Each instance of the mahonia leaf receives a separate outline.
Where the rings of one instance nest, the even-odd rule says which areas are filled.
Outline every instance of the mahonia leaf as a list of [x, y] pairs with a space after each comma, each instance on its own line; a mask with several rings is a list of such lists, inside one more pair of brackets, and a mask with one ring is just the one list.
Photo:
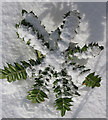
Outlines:
[[50, 77], [52, 68], [48, 66], [47, 68], [46, 66], [44, 70], [39, 70], [38, 75], [35, 76], [35, 82], [33, 86], [35, 89], [42, 89], [44, 92], [45, 90], [49, 92], [48, 86], [47, 88], [51, 75]]
[[75, 95], [76, 96], [80, 96], [80, 94], [78, 92], [78, 88], [73, 82], [71, 76], [68, 75], [66, 68], [65, 68], [63, 69], [59, 72], [57, 73], [58, 75], [56, 79], [54, 80], [53, 84], [53, 88], [55, 95], [57, 99], [55, 101], [55, 105], [57, 109], [55, 110], [60, 110], [61, 112], [61, 116], [63, 117], [65, 115], [66, 111], [71, 111], [70, 105], [71, 106], [73, 105], [69, 102], [74, 102], [70, 99]]
[[15, 63], [14, 62], [15, 66], [7, 63], [8, 65], [8, 67], [5, 67], [4, 65], [4, 69], [0, 69], [0, 75], [1, 77], [0, 78], [5, 79], [3, 78], [7, 78], [8, 82], [10, 82], [18, 80], [25, 79], [26, 81], [27, 75], [26, 71], [24, 67], [25, 66], [18, 64], [20, 63]]
[[94, 73], [90, 73], [83, 82], [82, 84], [87, 86], [90, 87], [94, 88], [95, 87], [100, 87], [101, 77], [98, 76], [100, 75], [93, 75], [96, 73], [92, 72]]
[[37, 103], [35, 102], [40, 103], [43, 101], [45, 101], [44, 98], [48, 98], [47, 94], [44, 92], [47, 91], [49, 92], [49, 89], [47, 88], [48, 84], [47, 83], [49, 82], [49, 78], [48, 74], [49, 76], [51, 69], [52, 71], [52, 68], [48, 66], [47, 68], [46, 66], [44, 70], [39, 70], [39, 72], [37, 76], [35, 78], [35, 82], [33, 86], [33, 89], [28, 92], [29, 94], [27, 97], [27, 99], [31, 100], [33, 103]]
[[[92, 50], [94, 46], [95, 47], [96, 47], [100, 49], [101, 52], [104, 48], [103, 46], [99, 46], [98, 43], [89, 43], [87, 46], [86, 44], [81, 48], [76, 44], [71, 42], [69, 45], [68, 49], [66, 49], [67, 55], [73, 55], [73, 54], [78, 52], [79, 53], [88, 52], [88, 49], [91, 48], [92, 52], [94, 51]], [[73, 47], [71, 46], [74, 45]]]
[[42, 40], [44, 46], [45, 45], [48, 49], [52, 50], [55, 49], [56, 45], [57, 45], [56, 41], [53, 40], [53, 42], [51, 38], [50, 39], [50, 34], [45, 30], [45, 26], [41, 25], [41, 20], [40, 22], [37, 16], [38, 15], [35, 15], [33, 11], [32, 11], [28, 13], [26, 10], [26, 13], [24, 9], [22, 12], [23, 13], [25, 13], [25, 17], [24, 18], [20, 23], [21, 26], [25, 26], [29, 28], [29, 27], [32, 28], [32, 32], [33, 31], [36, 36], [37, 34], [37, 38]]
[[28, 92], [30, 94], [27, 95], [27, 99], [30, 100], [31, 100], [32, 103], [40, 103], [45, 101], [45, 98], [48, 98], [47, 94], [41, 90], [37, 89], [33, 89]]
[[60, 98], [56, 99], [54, 105], [55, 103], [56, 110], [60, 110], [61, 112], [61, 116], [63, 117], [65, 115], [66, 111], [71, 111], [70, 105], [71, 106], [73, 105], [69, 102], [74, 102], [70, 99], [72, 98], [64, 97], [66, 98]]
[[33, 66], [41, 64], [42, 59], [43, 61], [43, 56], [42, 58], [37, 58], [36, 60], [32, 59], [28, 60], [28, 62], [24, 61], [20, 61], [25, 68], [29, 67], [30, 69], [32, 65]]
[[[103, 46], [99, 46], [98, 43], [91, 43], [87, 45], [86, 44], [82, 47], [78, 46], [77, 43], [70, 42], [70, 39], [73, 39], [76, 34], [78, 34], [77, 29], [79, 27], [80, 19], [81, 19], [80, 15], [77, 10], [72, 11], [68, 11], [65, 15], [64, 13], [64, 18], [62, 23], [54, 32], [53, 30], [51, 34], [47, 32], [44, 25], [41, 25], [41, 22], [36, 15], [32, 11], [28, 13], [27, 11], [23, 9], [22, 12], [23, 20], [14, 26], [20, 31], [16, 32], [17, 36], [17, 38], [23, 40], [26, 44], [26, 45], [30, 46], [33, 51], [36, 55], [37, 59], [36, 60], [32, 59], [29, 59], [28, 62], [24, 61], [20, 61], [21, 64], [17, 63], [13, 63], [15, 64], [13, 65], [7, 63], [8, 67], [4, 66], [4, 69], [0, 69], [0, 79], [4, 79], [7, 78], [8, 82], [10, 82], [27, 78], [26, 68], [28, 68], [32, 69], [32, 78], [35, 80], [31, 90], [28, 92], [27, 99], [32, 101], [30, 102], [35, 103], [40, 103], [46, 101], [44, 100], [49, 98], [45, 91], [49, 92], [48, 82], [53, 78], [53, 90], [56, 97], [56, 99], [54, 103], [57, 110], [61, 111], [61, 115], [62, 117], [65, 115], [66, 111], [71, 111], [72, 101], [73, 103], [72, 98], [75, 94], [75, 96], [80, 96], [79, 92], [78, 91], [78, 86], [76, 86], [72, 80], [72, 76], [68, 75], [67, 69], [67, 66], [71, 65], [73, 66], [73, 70], [81, 70], [80, 74], [90, 71], [92, 69], [84, 69], [86, 68], [85, 64], [80, 63], [81, 60], [87, 60], [85, 59], [80, 59], [75, 55], [78, 53], [87, 55], [87, 52], [90, 52], [94, 57], [93, 53], [95, 48], [99, 48], [99, 52], [95, 51], [95, 53], [100, 53], [104, 48]], [[35, 72], [36, 70], [34, 66], [37, 65], [41, 64], [41, 62], [45, 56], [41, 52], [36, 49], [37, 47], [35, 43], [34, 45], [32, 39], [25, 38], [25, 36], [22, 36], [21, 31], [22, 33], [21, 29], [26, 29], [26, 32], [32, 32], [35, 37], [36, 34], [36, 39], [40, 40], [40, 41], [44, 47], [45, 45], [50, 51], [56, 49], [63, 45], [59, 45], [58, 46], [58, 42], [62, 42], [65, 43], [66, 47], [60, 49], [60, 51], [63, 51], [63, 49], [67, 49], [63, 52], [65, 55], [66, 60], [62, 65], [63, 69], [59, 71], [61, 72], [56, 71], [54, 67], [50, 66], [50, 65], [43, 70], [39, 70], [37, 76]], [[99, 75], [95, 75], [95, 73], [90, 73], [85, 79], [82, 84], [92, 88], [100, 86], [101, 78]], [[65, 64], [67, 65], [65, 69]], [[69, 47], [67, 48], [68, 43]], [[77, 62], [74, 61], [77, 59]]]

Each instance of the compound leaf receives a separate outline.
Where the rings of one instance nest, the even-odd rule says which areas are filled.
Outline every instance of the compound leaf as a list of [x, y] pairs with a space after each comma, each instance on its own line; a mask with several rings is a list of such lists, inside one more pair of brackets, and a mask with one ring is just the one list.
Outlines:
[[87, 86], [90, 87], [94, 88], [95, 87], [100, 87], [101, 77], [97, 76], [99, 75], [93, 75], [96, 73], [92, 72], [94, 73], [90, 73], [83, 82], [82, 84]]

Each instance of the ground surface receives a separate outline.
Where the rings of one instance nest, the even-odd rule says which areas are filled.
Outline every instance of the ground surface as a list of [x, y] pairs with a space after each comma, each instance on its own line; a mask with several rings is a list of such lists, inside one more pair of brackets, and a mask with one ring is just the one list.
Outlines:
[[[106, 26], [106, 4], [104, 3], [49, 3], [3, 3], [2, 6], [2, 53], [1, 51], [2, 56], [3, 66], [7, 62], [11, 63], [20, 61], [21, 60], [28, 60], [29, 58], [33, 58], [34, 56], [30, 50], [21, 42], [16, 39], [16, 30], [14, 26], [21, 18], [21, 9], [25, 9], [29, 11], [33, 10], [39, 17], [42, 21], [42, 22], [46, 27], [47, 31], [49, 31], [49, 32], [53, 30], [59, 25], [62, 20], [62, 16], [65, 12], [69, 10], [78, 9], [81, 14], [82, 20], [80, 27], [79, 34], [75, 36], [74, 42], [78, 42], [81, 46], [85, 43], [93, 42], [97, 42], [100, 44], [105, 46], [106, 42], [106, 36], [105, 32]], [[9, 83], [5, 80], [3, 80], [2, 85], [2, 117], [15, 118], [31, 118], [56, 118], [60, 117], [60, 113], [53, 108], [53, 99], [52, 99], [51, 99], [40, 105], [32, 105], [28, 100], [27, 102], [26, 97], [28, 89], [30, 89], [31, 85], [31, 81], [27, 80], [28, 81], [20, 81], [13, 83]], [[78, 117], [83, 118], [102, 118], [106, 117], [106, 60], [105, 48], [104, 50], [96, 59], [94, 58], [89, 61], [92, 61], [88, 63], [96, 73], [100, 74], [102, 78], [101, 86], [100, 88], [96, 88], [93, 90], [85, 88], [81, 88], [82, 96], [80, 97], [75, 99], [75, 101], [74, 106], [72, 111], [66, 113], [65, 117], [74, 118]], [[83, 75], [81, 78], [77, 78], [79, 79], [83, 78]], [[51, 98], [53, 98], [51, 94], [50, 93]], [[52, 62], [53, 65], [53, 61], [49, 61]]]

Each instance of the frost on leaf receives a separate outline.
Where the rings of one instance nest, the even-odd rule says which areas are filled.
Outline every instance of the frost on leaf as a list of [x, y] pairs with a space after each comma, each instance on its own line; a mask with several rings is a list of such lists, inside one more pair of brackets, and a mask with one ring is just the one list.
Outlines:
[[[48, 92], [49, 94], [51, 87], [55, 96], [54, 104], [57, 110], [61, 111], [61, 116], [63, 117], [65, 115], [66, 111], [71, 111], [72, 101], [73, 103], [72, 99], [76, 96], [81, 96], [80, 92], [78, 88], [80, 87], [75, 84], [75, 80], [72, 79], [73, 74], [69, 74], [69, 68], [71, 68], [71, 71], [79, 71], [80, 75], [84, 73], [90, 72], [91, 69], [86, 67], [87, 62], [90, 57], [90, 55], [94, 57], [100, 54], [100, 52], [105, 48], [102, 46], [98, 45], [98, 43], [94, 43], [84, 44], [82, 47], [77, 43], [72, 42], [73, 39], [78, 32], [77, 27], [78, 29], [80, 22], [81, 18], [79, 12], [75, 10], [73, 11], [69, 11], [64, 14], [62, 23], [53, 31], [50, 33], [47, 32], [44, 25], [42, 25], [37, 15], [35, 15], [33, 11], [29, 12], [23, 9], [22, 12], [22, 20], [18, 23], [15, 26], [17, 30], [16, 35], [17, 35], [17, 39], [22, 41], [27, 46], [32, 50], [35, 55], [36, 59], [32, 59], [32, 58], [27, 61], [24, 60], [19, 63], [14, 63], [14, 65], [7, 63], [7, 68], [5, 65], [3, 69], [0, 69], [0, 79], [7, 79], [9, 83], [10, 82], [23, 79], [32, 79], [34, 82], [32, 89], [28, 91], [27, 99], [31, 101], [33, 103], [41, 103], [48, 99]], [[98, 76], [100, 75], [95, 75], [95, 73], [90, 73], [85, 79], [82, 84], [92, 88], [99, 87], [100, 87], [101, 77]], [[62, 63], [58, 62], [60, 57], [60, 60], [62, 59]], [[59, 67], [59, 70], [58, 68], [57, 70], [55, 66]], [[29, 75], [29, 71], [30, 73], [31, 71], [30, 76]], [[44, 66], [44, 69], [40, 69], [43, 68]], [[52, 58], [57, 58], [55, 59]], [[51, 61], [50, 63], [48, 62]]]

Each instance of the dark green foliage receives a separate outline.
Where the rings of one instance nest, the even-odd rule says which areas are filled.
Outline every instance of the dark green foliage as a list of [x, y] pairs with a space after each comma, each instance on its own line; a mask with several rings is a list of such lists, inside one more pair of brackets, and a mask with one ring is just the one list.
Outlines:
[[52, 77], [51, 72], [52, 68], [51, 67], [47, 67], [43, 70], [39, 70], [38, 74], [35, 78], [35, 84], [33, 86], [36, 88], [42, 88], [48, 91], [49, 91], [47, 87], [48, 85], [49, 80], [50, 82], [50, 74]]
[[84, 45], [81, 50], [81, 52], [87, 51], [87, 47], [88, 49], [87, 45]]
[[71, 106], [72, 106], [71, 102], [74, 102], [70, 99], [72, 98], [64, 97], [66, 98], [60, 98], [56, 99], [54, 105], [55, 103], [56, 110], [60, 110], [61, 112], [61, 116], [63, 117], [65, 115], [66, 111], [71, 111], [70, 105]]
[[36, 53], [37, 51], [37, 59], [35, 60], [32, 59], [28, 60], [29, 62], [24, 61], [20, 61], [21, 63], [22, 64], [17, 63], [13, 63], [16, 65], [12, 65], [7, 63], [8, 65], [8, 67], [4, 67], [4, 69], [0, 69], [0, 74], [1, 72], [0, 77], [2, 79], [3, 79], [7, 78], [8, 82], [16, 81], [17, 80], [26, 79], [27, 78], [27, 74], [25, 69], [28, 67], [31, 68], [32, 66], [40, 64], [43, 59], [45, 56], [42, 54], [37, 50]]
[[37, 59], [41, 59], [40, 60], [44, 58], [46, 56], [44, 55], [39, 51], [37, 49], [36, 52]]
[[30, 45], [30, 43], [31, 39], [29, 39], [26, 44], [29, 45]]
[[[26, 19], [23, 19], [19, 25], [22, 25], [32, 29], [32, 32], [33, 30], [34, 34], [37, 34], [37, 38], [42, 40], [44, 46], [45, 45], [49, 50], [50, 48], [50, 44], [49, 43], [45, 41], [45, 39], [43, 35], [38, 29], [38, 26], [37, 28], [35, 27], [34, 29], [34, 27], [31, 23], [26, 21]], [[26, 13], [31, 14], [40, 22], [41, 25], [41, 21], [39, 21], [37, 15], [36, 16], [32, 10], [30, 13], [29, 13], [25, 10], [22, 10], [22, 14], [23, 16], [25, 12]], [[43, 28], [46, 32], [45, 27], [44, 25], [43, 25], [40, 26], [43, 27]]]
[[30, 58], [29, 63], [33, 66], [37, 65], [37, 62], [35, 60], [31, 59]]
[[93, 73], [90, 73], [83, 82], [82, 84], [87, 86], [90, 87], [94, 88], [95, 87], [100, 87], [101, 77], [98, 76], [100, 75], [95, 75], [94, 71]]
[[24, 13], [27, 13], [27, 11], [23, 9], [22, 11], [22, 15], [23, 17]]
[[66, 69], [62, 69], [61, 71], [61, 75], [64, 76], [68, 75], [67, 74], [67, 73]]
[[33, 28], [34, 30], [33, 26], [34, 25], [32, 25], [24, 19], [21, 21], [21, 25], [27, 26]]
[[[78, 56], [75, 56], [75, 53], [81, 53], [82, 54], [84, 52], [88, 52], [88, 49], [91, 48], [91, 50], [95, 49], [95, 47], [99, 48], [101, 52], [104, 48], [103, 46], [99, 46], [98, 43], [90, 43], [87, 45], [85, 44], [82, 48], [78, 46], [78, 45], [74, 43], [70, 43], [68, 49], [66, 49], [64, 53], [66, 61], [65, 63], [67, 63], [69, 67], [71, 65], [73, 70], [77, 70], [81, 71], [80, 74], [82, 74], [90, 71], [92, 69], [87, 69], [85, 64], [80, 64], [79, 65], [80, 61], [82, 61], [82, 59], [79, 59]], [[76, 59], [76, 61], [73, 60]], [[78, 60], [79, 62], [77, 62]]]
[[16, 24], [15, 27], [18, 28], [19, 26], [19, 24]]
[[19, 35], [18, 31], [17, 33], [16, 31], [17, 37], [18, 38], [20, 38]]
[[73, 70], [80, 69], [84, 69], [86, 67], [84, 65], [76, 64], [74, 64]]
[[80, 72], [80, 74], [82, 74], [86, 72], [88, 72], [92, 69], [86, 69]]
[[25, 66], [18, 64], [20, 63], [13, 63], [16, 65], [12, 65], [7, 63], [8, 65], [8, 67], [4, 67], [4, 69], [0, 69], [0, 78], [4, 79], [7, 78], [8, 82], [10, 82], [18, 80], [25, 79], [26, 81], [27, 75], [26, 71], [24, 67]]
[[[70, 106], [73, 106], [69, 103], [72, 102], [73, 102], [70, 97], [75, 96], [73, 95], [79, 96], [80, 96], [80, 95], [77, 90], [78, 90], [78, 88], [73, 82], [71, 76], [68, 75], [66, 68], [64, 69], [63, 69], [59, 72], [56, 74], [58, 75], [54, 82], [53, 83], [53, 89], [57, 99], [55, 101], [55, 106], [58, 108], [56, 109], [61, 111], [61, 116], [63, 117], [65, 115], [66, 111], [71, 111]], [[62, 96], [65, 96], [63, 99]]]
[[27, 97], [28, 100], [31, 100], [32, 103], [40, 103], [46, 100], [44, 99], [49, 97], [47, 95], [45, 92], [46, 91], [50, 92], [49, 91], [49, 89], [47, 88], [49, 80], [50, 80], [49, 75], [51, 70], [52, 70], [51, 66], [47, 66], [49, 67], [44, 67], [46, 68], [42, 71], [43, 70], [39, 70], [39, 72], [37, 76], [35, 78], [35, 82], [33, 86], [33, 89], [28, 92], [29, 94]]
[[[49, 65], [43, 70], [40, 69], [37, 76], [36, 74], [36, 70], [34, 66], [41, 64], [41, 63], [45, 57], [45, 55], [44, 55], [32, 45], [31, 44], [31, 39], [27, 40], [27, 42], [26, 42], [24, 36], [22, 39], [17, 31], [16, 33], [18, 38], [24, 41], [26, 45], [30, 46], [33, 51], [36, 55], [37, 59], [36, 60], [32, 59], [30, 59], [27, 61], [20, 61], [21, 64], [17, 63], [13, 63], [15, 64], [13, 65], [7, 63], [8, 67], [4, 67], [4, 69], [0, 69], [0, 79], [5, 79], [5, 78], [10, 82], [23, 79], [28, 79], [26, 78], [30, 76], [27, 76], [26, 69], [27, 68], [29, 67], [32, 71], [32, 77], [34, 81], [32, 88], [33, 89], [28, 92], [27, 99], [29, 100], [33, 103], [40, 103], [45, 101], [45, 99], [48, 99], [48, 95], [45, 93], [49, 92], [49, 84], [50, 80], [54, 80], [52, 88], [54, 93], [56, 97], [56, 99], [54, 103], [57, 110], [61, 111], [61, 115], [62, 117], [65, 115], [66, 111], [71, 111], [72, 101], [73, 103], [72, 98], [75, 96], [80, 96], [79, 92], [78, 91], [78, 87], [72, 80], [72, 76], [68, 75], [67, 67], [71, 66], [73, 70], [81, 70], [80, 74], [82, 74], [90, 71], [92, 69], [87, 69], [86, 66], [77, 62], [73, 61], [73, 58], [77, 58], [77, 60], [82, 61], [76, 55], [75, 57], [75, 53], [87, 53], [90, 47], [93, 51], [95, 47], [99, 47], [100, 51], [104, 49], [104, 47], [103, 46], [99, 46], [98, 43], [91, 43], [87, 45], [86, 44], [82, 47], [81, 47], [77, 45], [79, 43], [69, 43], [69, 47], [64, 51], [62, 52], [65, 58], [65, 62], [61, 64], [62, 69], [59, 72], [55, 70], [55, 68]], [[16, 28], [20, 28], [21, 26], [28, 30], [30, 27], [32, 30], [34, 35], [36, 35], [38, 40], [39, 39], [42, 43], [42, 45], [47, 47], [50, 51], [51, 51], [55, 50], [50, 46], [50, 39], [56, 41], [55, 43], [58, 48], [58, 43], [56, 43], [60, 40], [62, 41], [61, 35], [63, 29], [68, 27], [67, 22], [68, 24], [68, 18], [71, 17], [71, 11], [70, 11], [65, 14], [64, 13], [64, 18], [62, 24], [54, 31], [52, 31], [52, 34], [48, 33], [46, 31], [44, 25], [41, 25], [41, 21], [39, 21], [37, 15], [35, 15], [32, 11], [28, 13], [27, 11], [23, 9], [22, 12], [22, 16], [24, 16], [25, 17], [20, 23], [15, 25]], [[101, 77], [100, 77], [94, 73], [90, 73], [85, 79], [82, 84], [92, 88], [101, 86], [100, 85], [101, 79]], [[40, 23], [40, 27], [42, 27], [44, 32], [47, 34], [47, 39], [44, 35], [42, 31], [31, 22], [27, 22], [26, 17], [26, 14], [32, 15]], [[78, 12], [74, 10], [74, 14], [79, 18], [77, 19], [79, 23], [75, 30], [73, 30], [76, 34], [78, 33], [76, 29], [79, 27], [80, 20], [81, 18]], [[52, 38], [56, 36], [54, 39]]]
[[41, 90], [39, 89], [33, 89], [28, 92], [29, 93], [27, 97], [28, 100], [31, 100], [32, 103], [40, 103], [45, 101], [45, 98], [48, 98], [47, 94]]
[[[75, 47], [69, 46], [72, 44], [69, 45], [68, 50], [67, 48], [65, 52], [68, 54], [66, 55], [73, 55], [73, 54], [78, 52], [79, 53], [87, 52], [89, 48], [93, 49], [93, 47], [97, 47], [101, 50], [105, 49], [104, 48], [103, 46], [99, 46], [98, 43], [90, 43], [87, 45], [85, 44], [82, 48], [77, 45], [73, 46]], [[74, 44], [74, 43], [73, 42], [73, 44]]]
[[20, 61], [25, 68], [30, 67], [31, 67], [31, 64], [25, 61]]
[[25, 68], [30, 67], [31, 69], [31, 66], [35, 66], [36, 65], [41, 64], [42, 60], [44, 59], [45, 55], [43, 55], [40, 51], [36, 50], [35, 50], [37, 58], [36, 60], [32, 59], [28, 60], [30, 62], [22, 61], [21, 62]]

